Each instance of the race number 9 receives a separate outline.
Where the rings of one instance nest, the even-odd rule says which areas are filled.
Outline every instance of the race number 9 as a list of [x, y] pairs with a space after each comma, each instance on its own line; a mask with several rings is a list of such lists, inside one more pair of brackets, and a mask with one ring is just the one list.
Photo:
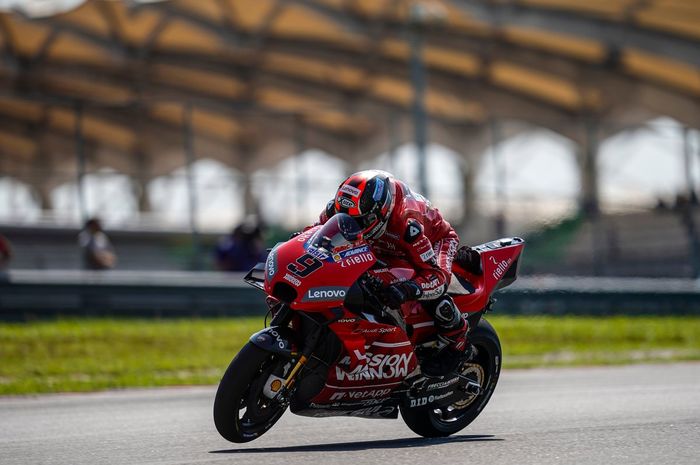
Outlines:
[[322, 267], [322, 262], [310, 254], [307, 253], [298, 258], [295, 262], [288, 264], [287, 268], [290, 272], [299, 277], [303, 278], [309, 275], [315, 271]]

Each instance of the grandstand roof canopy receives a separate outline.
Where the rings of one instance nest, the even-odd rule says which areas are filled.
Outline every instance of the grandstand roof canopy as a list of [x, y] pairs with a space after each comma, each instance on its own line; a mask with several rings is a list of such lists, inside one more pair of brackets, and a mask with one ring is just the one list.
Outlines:
[[88, 0], [70, 11], [38, 18], [19, 11], [0, 12], [0, 152], [20, 162], [38, 158], [44, 149], [36, 133], [47, 132], [71, 141], [80, 114], [82, 132], [89, 141], [122, 153], [144, 152], [142, 132], [179, 134], [188, 120], [198, 135], [232, 147], [252, 146], [278, 133], [289, 138], [288, 121], [327, 141], [363, 141], [387, 125], [387, 115], [410, 112], [414, 93], [410, 77], [411, 31], [419, 30], [424, 39], [423, 58], [430, 77], [425, 101], [432, 122], [461, 126], [479, 125], [494, 117], [526, 119], [544, 125], [584, 115], [603, 117], [636, 108], [633, 104], [644, 94], [651, 112], [674, 115], [692, 125], [700, 119], [700, 2], [693, 0], [439, 0], [418, 2], [403, 0], [175, 0], [152, 2]]

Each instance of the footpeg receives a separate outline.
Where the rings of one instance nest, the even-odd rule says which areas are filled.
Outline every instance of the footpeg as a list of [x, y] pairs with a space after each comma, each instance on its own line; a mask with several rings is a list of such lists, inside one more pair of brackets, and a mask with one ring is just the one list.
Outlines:
[[481, 394], [482, 390], [480, 385], [472, 381], [469, 381], [464, 388], [465, 392], [466, 392], [473, 395], [477, 395]]
[[466, 381], [466, 384], [461, 388], [466, 392], [473, 395], [480, 395], [483, 391], [480, 385], [469, 378], [461, 374], [456, 374], [462, 381]]

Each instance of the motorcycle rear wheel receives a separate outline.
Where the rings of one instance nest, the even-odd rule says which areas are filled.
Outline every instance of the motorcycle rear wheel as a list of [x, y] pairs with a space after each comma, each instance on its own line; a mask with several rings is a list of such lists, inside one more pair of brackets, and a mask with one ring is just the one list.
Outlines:
[[242, 443], [252, 441], [268, 431], [285, 412], [286, 407], [276, 403], [264, 395], [263, 390], [266, 383], [272, 373], [278, 376], [283, 375], [288, 361], [276, 355], [261, 349], [251, 343], [247, 343], [232, 361], [221, 379], [215, 398], [213, 413], [215, 426], [223, 438], [235, 443]]
[[477, 326], [469, 333], [469, 340], [476, 347], [478, 352], [474, 359], [464, 364], [461, 370], [462, 375], [469, 377], [481, 387], [481, 392], [476, 395], [465, 392], [462, 400], [442, 409], [413, 409], [401, 407], [401, 415], [408, 427], [417, 434], [424, 437], [444, 437], [458, 432], [471, 423], [480, 413], [488, 402], [495, 389], [500, 373], [502, 355], [499, 337], [489, 322], [482, 318]]

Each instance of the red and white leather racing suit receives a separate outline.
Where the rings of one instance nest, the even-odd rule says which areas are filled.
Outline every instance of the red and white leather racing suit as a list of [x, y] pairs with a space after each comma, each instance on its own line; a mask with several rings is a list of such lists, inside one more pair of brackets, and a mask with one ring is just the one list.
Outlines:
[[[377, 239], [368, 241], [379, 258], [391, 267], [405, 267], [412, 268], [417, 272], [413, 279], [422, 288], [422, 296], [418, 299], [424, 301], [437, 299], [444, 294], [450, 281], [452, 273], [452, 263], [458, 247], [459, 239], [454, 229], [431, 204], [426, 198], [419, 194], [413, 193], [407, 185], [401, 181], [391, 178], [389, 182], [395, 183], [395, 204], [390, 216], [385, 233]], [[330, 201], [325, 211], [321, 213], [318, 224], [324, 224], [335, 212], [333, 201]]]

